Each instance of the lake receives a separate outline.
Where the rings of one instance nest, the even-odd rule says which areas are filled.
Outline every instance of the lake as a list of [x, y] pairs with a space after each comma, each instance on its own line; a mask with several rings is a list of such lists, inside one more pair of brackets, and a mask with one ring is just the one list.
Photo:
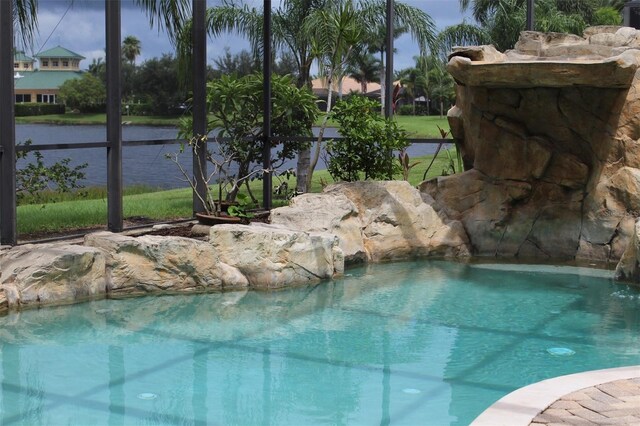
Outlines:
[[[164, 156], [169, 153], [176, 152], [179, 147], [177, 143], [173, 145], [123, 147], [123, 179], [125, 185], [139, 184], [168, 189], [188, 186], [175, 164]], [[101, 142], [106, 140], [106, 127], [102, 125], [83, 125], [79, 126], [28, 124], [16, 124], [16, 142], [23, 142], [29, 139], [35, 144], [77, 143], [84, 142]], [[92, 148], [90, 149], [77, 149], [42, 151], [45, 163], [49, 164], [70, 157], [72, 166], [87, 163], [89, 167], [85, 169], [86, 179], [81, 182], [86, 186], [106, 186], [106, 148]], [[138, 126], [122, 126], [123, 141], [166, 139], [174, 139], [177, 135], [177, 129], [170, 127]], [[433, 153], [437, 146], [421, 144], [410, 147], [408, 154], [412, 157]], [[180, 158], [187, 171], [191, 174], [191, 153], [184, 153]], [[334, 137], [338, 134], [336, 129], [326, 129], [325, 137]], [[295, 159], [286, 163], [281, 170], [295, 167]], [[327, 168], [321, 158], [316, 169]], [[22, 166], [25, 161], [20, 161], [18, 167]]]

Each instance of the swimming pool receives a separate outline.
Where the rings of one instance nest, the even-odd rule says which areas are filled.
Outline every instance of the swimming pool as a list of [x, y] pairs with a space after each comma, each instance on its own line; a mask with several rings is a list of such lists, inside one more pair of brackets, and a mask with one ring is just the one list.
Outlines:
[[95, 301], [84, 304], [13, 313], [0, 318], [0, 414], [3, 424], [363, 424], [467, 424], [494, 401], [520, 386], [554, 376], [594, 369], [640, 364], [640, 290], [612, 283], [609, 272], [582, 268], [484, 264], [468, 265], [441, 261], [424, 261], [365, 266], [348, 270], [345, 278], [318, 285], [275, 292], [250, 292]]

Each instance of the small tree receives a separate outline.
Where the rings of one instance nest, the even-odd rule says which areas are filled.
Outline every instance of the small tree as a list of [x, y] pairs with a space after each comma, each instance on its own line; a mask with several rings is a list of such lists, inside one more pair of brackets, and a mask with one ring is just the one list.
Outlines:
[[[26, 161], [27, 163], [18, 167], [16, 171], [16, 189], [18, 202], [20, 203], [26, 200], [31, 203], [37, 203], [41, 201], [41, 195], [46, 191], [52, 191], [60, 193], [68, 192], [84, 187], [78, 182], [85, 178], [84, 170], [88, 165], [85, 163], [74, 167], [70, 166], [71, 158], [65, 158], [48, 166], [44, 162], [44, 156], [38, 151], [18, 151], [16, 154], [16, 159]], [[27, 146], [31, 145], [31, 140], [28, 140], [22, 145]], [[30, 161], [30, 154], [34, 157], [35, 161]]]
[[106, 89], [103, 83], [96, 77], [90, 73], [84, 73], [80, 78], [68, 80], [61, 85], [58, 96], [61, 101], [68, 107], [77, 109], [81, 111], [90, 111], [95, 110], [96, 106], [104, 104], [106, 97]]
[[385, 119], [379, 115], [380, 103], [363, 96], [353, 95], [335, 106], [331, 114], [332, 118], [338, 122], [340, 134], [344, 137], [340, 140], [330, 140], [327, 144], [328, 170], [334, 180], [339, 181], [351, 181], [373, 179], [393, 179], [393, 174], [400, 172], [400, 165], [397, 161], [395, 154], [408, 146], [408, 142], [406, 132], [398, 127], [396, 122], [391, 119]]
[[[211, 119], [208, 123], [207, 133], [218, 129], [218, 153], [226, 164], [233, 164], [234, 173], [228, 172], [223, 173], [231, 180], [230, 188], [226, 195], [228, 201], [234, 200], [242, 184], [247, 183], [257, 170], [261, 171], [263, 144], [263, 78], [261, 74], [254, 74], [243, 77], [225, 76], [207, 84], [207, 106]], [[271, 124], [272, 136], [279, 138], [278, 142], [272, 142], [273, 153], [271, 161], [273, 170], [279, 168], [287, 160], [294, 158], [297, 152], [310, 144], [286, 137], [311, 136], [311, 128], [319, 113], [315, 98], [307, 88], [296, 88], [291, 77], [273, 75], [271, 80], [272, 90], [272, 109]], [[180, 127], [180, 137], [190, 139], [194, 127], [190, 116], [182, 121]]]

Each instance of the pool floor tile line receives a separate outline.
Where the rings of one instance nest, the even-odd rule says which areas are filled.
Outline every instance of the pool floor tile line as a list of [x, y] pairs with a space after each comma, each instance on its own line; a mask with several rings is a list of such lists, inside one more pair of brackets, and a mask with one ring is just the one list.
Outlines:
[[586, 425], [631, 425], [640, 426], [640, 365], [625, 367], [591, 371], [552, 378], [519, 389], [503, 397], [486, 410], [472, 422], [471, 426], [523, 426]]

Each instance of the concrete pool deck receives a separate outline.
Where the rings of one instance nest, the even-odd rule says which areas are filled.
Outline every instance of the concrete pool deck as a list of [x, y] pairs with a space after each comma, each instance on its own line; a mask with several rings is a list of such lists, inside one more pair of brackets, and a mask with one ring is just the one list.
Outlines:
[[592, 371], [557, 377], [535, 383], [512, 392], [499, 400], [486, 410], [472, 422], [472, 426], [521, 426], [530, 425], [534, 426], [571, 425], [605, 425], [609, 424], [628, 425], [640, 425], [640, 365], [626, 367]]

